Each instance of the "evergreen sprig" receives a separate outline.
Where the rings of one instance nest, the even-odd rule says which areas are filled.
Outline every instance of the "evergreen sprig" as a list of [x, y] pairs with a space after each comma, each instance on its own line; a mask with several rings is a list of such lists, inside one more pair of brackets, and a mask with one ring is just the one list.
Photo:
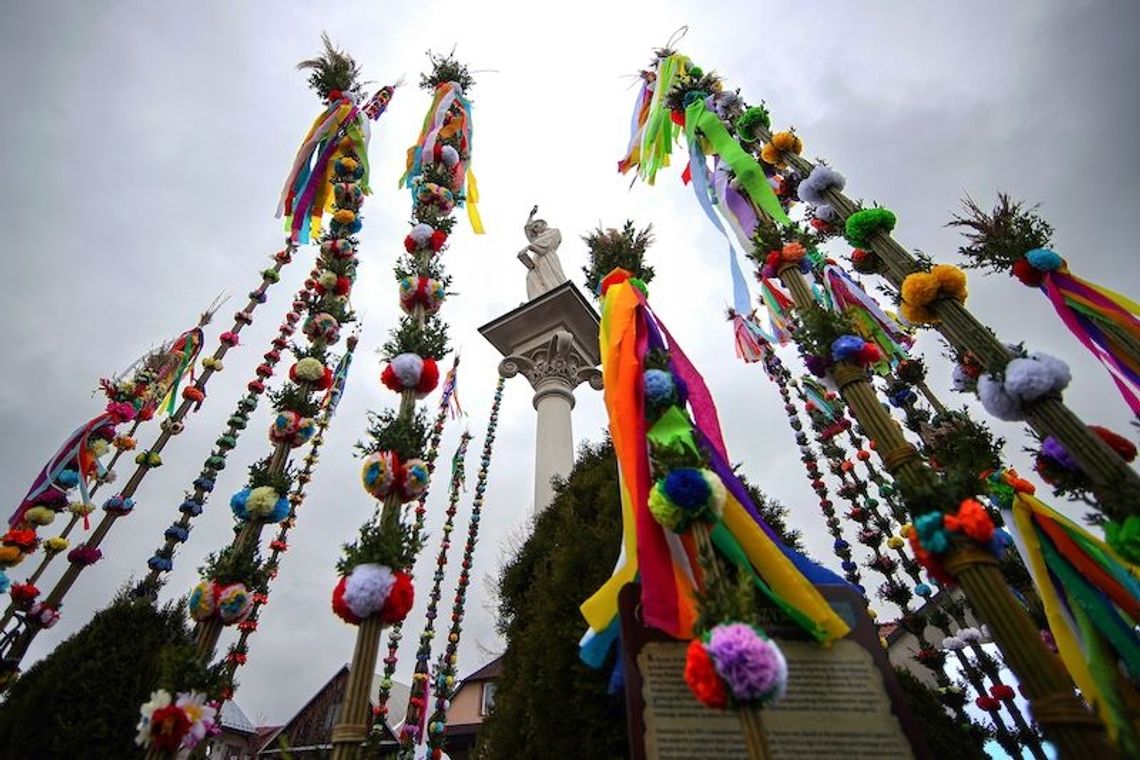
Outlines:
[[411, 567], [422, 543], [419, 539], [414, 538], [410, 527], [397, 520], [393, 526], [384, 527], [378, 519], [369, 522], [362, 526], [357, 542], [343, 545], [343, 554], [336, 566], [339, 574], [346, 575], [359, 564], [373, 563], [399, 569]]
[[455, 57], [453, 51], [445, 55], [437, 54], [427, 51], [432, 67], [430, 73], [421, 74], [420, 85], [421, 89], [433, 91], [441, 84], [448, 82], [456, 82], [465, 94], [474, 86], [475, 82], [467, 66], [459, 62]]
[[654, 268], [644, 263], [646, 251], [654, 241], [651, 224], [639, 231], [632, 220], [627, 220], [621, 229], [611, 228], [603, 230], [600, 225], [582, 238], [587, 245], [590, 263], [582, 268], [588, 290], [596, 294], [603, 278], [616, 268], [621, 268], [631, 272], [633, 276], [648, 284], [655, 276]]
[[248, 485], [251, 489], [264, 486], [271, 486], [280, 496], [288, 493], [292, 490], [293, 474], [293, 468], [288, 463], [281, 473], [277, 474], [270, 473], [269, 465], [272, 457], [266, 457], [249, 466]]
[[391, 338], [381, 347], [384, 358], [389, 360], [400, 354], [411, 353], [426, 358], [440, 359], [448, 352], [448, 325], [435, 315], [425, 318], [423, 328], [412, 315], [402, 317], [398, 328], [391, 333]]
[[1054, 228], [1037, 213], [1038, 204], [1027, 208], [1022, 201], [1013, 201], [1008, 193], [998, 193], [998, 201], [988, 214], [968, 195], [962, 202], [964, 214], [955, 214], [947, 226], [962, 229], [968, 244], [959, 248], [959, 253], [968, 259], [967, 268], [983, 269], [991, 273], [1008, 273], [1015, 262], [1031, 250], [1050, 247]]
[[838, 337], [855, 334], [855, 330], [849, 318], [844, 313], [827, 310], [814, 302], [809, 309], [800, 311], [800, 321], [793, 334], [795, 340], [802, 354], [806, 356], [815, 356], [830, 361], [832, 344]]
[[231, 544], [219, 552], [210, 553], [206, 558], [203, 565], [198, 568], [200, 577], [222, 584], [243, 583], [250, 589], [262, 588], [268, 579], [257, 545], [251, 541], [239, 546]]
[[362, 456], [383, 451], [394, 451], [402, 461], [420, 456], [425, 447], [428, 436], [428, 424], [426, 412], [421, 408], [416, 410], [415, 414], [407, 419], [399, 416], [395, 410], [389, 408], [379, 412], [368, 412], [367, 439], [356, 443], [355, 447]]
[[323, 51], [319, 56], [301, 61], [295, 67], [301, 71], [310, 70], [308, 82], [309, 87], [316, 91], [322, 100], [329, 100], [333, 91], [349, 92], [358, 96], [362, 93], [361, 68], [352, 56], [334, 46], [327, 34], [322, 32], [321, 38]]
[[303, 417], [310, 418], [316, 416], [320, 408], [320, 399], [314, 397], [310, 392], [291, 382], [287, 382], [281, 389], [268, 393], [275, 409], [279, 411], [290, 411], [298, 413]]

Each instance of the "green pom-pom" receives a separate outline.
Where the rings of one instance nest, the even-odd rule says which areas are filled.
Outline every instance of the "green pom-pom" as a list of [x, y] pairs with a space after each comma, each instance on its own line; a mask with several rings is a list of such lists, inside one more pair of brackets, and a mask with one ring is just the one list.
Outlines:
[[703, 69], [697, 66], [693, 66], [688, 69], [688, 75], [694, 79], [700, 79], [703, 75]]
[[648, 507], [655, 520], [661, 525], [674, 532], [682, 521], [684, 516], [681, 509], [666, 496], [659, 481], [651, 490], [648, 501]]
[[845, 235], [848, 242], [856, 248], [870, 248], [870, 238], [877, 233], [882, 232], [889, 233], [896, 226], [896, 215], [888, 209], [880, 208], [872, 208], [858, 211], [850, 216], [846, 222]]
[[757, 138], [754, 131], [757, 126], [761, 126], [766, 129], [770, 129], [770, 116], [765, 108], [758, 106], [753, 106], [746, 109], [737, 120], [735, 125], [738, 137], [745, 142], [754, 142]]

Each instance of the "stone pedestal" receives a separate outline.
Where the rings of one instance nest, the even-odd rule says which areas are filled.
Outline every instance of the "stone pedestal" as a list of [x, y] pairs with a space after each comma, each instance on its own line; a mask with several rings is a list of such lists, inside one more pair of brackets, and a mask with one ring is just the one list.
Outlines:
[[567, 477], [573, 466], [574, 448], [571, 414], [575, 404], [574, 389], [585, 381], [594, 389], [602, 389], [602, 376], [597, 367], [600, 362], [598, 343], [599, 317], [587, 300], [572, 283], [566, 282], [479, 328], [480, 332], [504, 357], [499, 366], [500, 375], [510, 378], [522, 373], [534, 389], [533, 404], [537, 414], [534, 509], [536, 513], [548, 506], [553, 498], [552, 477]]

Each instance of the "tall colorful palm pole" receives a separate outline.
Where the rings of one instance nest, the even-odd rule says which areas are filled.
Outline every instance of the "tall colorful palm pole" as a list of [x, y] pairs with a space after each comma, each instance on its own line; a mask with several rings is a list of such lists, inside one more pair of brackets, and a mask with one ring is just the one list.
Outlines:
[[428, 484], [428, 469], [421, 458], [427, 437], [425, 416], [416, 413], [416, 400], [431, 392], [439, 381], [437, 362], [447, 351], [446, 325], [437, 316], [449, 284], [439, 257], [454, 226], [453, 210], [465, 203], [476, 234], [482, 231], [475, 203], [478, 194], [470, 169], [472, 128], [470, 104], [466, 96], [474, 82], [466, 68], [449, 56], [432, 58], [432, 72], [421, 77], [420, 85], [434, 94], [417, 143], [409, 150], [407, 171], [402, 180], [413, 196], [413, 226], [405, 241], [406, 252], [395, 268], [402, 306], [407, 313], [382, 349], [389, 363], [382, 375], [382, 383], [400, 395], [399, 408], [373, 416], [362, 474], [364, 489], [381, 503], [377, 512], [361, 529], [357, 542], [348, 545], [337, 569], [342, 576], [333, 593], [333, 609], [344, 621], [359, 626], [341, 713], [332, 735], [333, 757], [339, 760], [355, 757], [368, 732], [370, 691], [383, 627], [403, 620], [412, 604], [413, 588], [409, 572], [421, 541], [401, 518], [401, 506], [422, 496]]
[[[717, 77], [705, 73], [685, 56], [663, 49], [644, 78], [630, 151], [618, 168], [636, 167], [648, 182], [667, 161], [675, 133], [684, 130], [690, 158], [688, 170], [698, 201], [708, 217], [728, 238], [734, 282], [743, 283], [728, 232], [713, 207], [715, 198], [739, 243], [772, 266], [796, 303], [800, 325], [795, 335], [803, 353], [820, 363], [872, 441], [885, 467], [903, 489], [917, 529], [911, 533], [916, 554], [931, 573], [958, 582], [988, 626], [1011, 667], [1024, 685], [1039, 721], [1064, 757], [1116, 755], [1105, 739], [1104, 725], [1076, 698], [1068, 675], [1043, 645], [1034, 624], [1012, 596], [1001, 575], [992, 547], [993, 522], [974, 497], [982, 486], [975, 478], [947, 486], [930, 470], [877, 399], [867, 376], [866, 365], [879, 357], [842, 317], [821, 308], [800, 272], [810, 239], [793, 226], [754, 154], [758, 136], [766, 141], [759, 155], [768, 166], [785, 167], [803, 148], [794, 133], [768, 134], [768, 114], [763, 108], [747, 108], [737, 93], [725, 93]], [[996, 371], [1003, 369], [1011, 356], [989, 333], [983, 340], [973, 333], [986, 331], [957, 303], [965, 288], [952, 271], [928, 274], [925, 293], [939, 300], [924, 302], [947, 324], [971, 327], [965, 331], [948, 330], [949, 339], [980, 340], [983, 352], [990, 341], [1000, 349], [981, 358]], [[917, 270], [913, 257], [883, 234], [891, 227], [882, 216], [873, 214], [854, 224], [859, 242], [875, 242], [880, 257], [896, 264], [897, 284]], [[1113, 473], [1103, 484], [1124, 478], [1124, 464], [1113, 452], [1104, 451], [1102, 474]], [[1089, 435], [1061, 402], [1052, 400], [1045, 415], [1056, 421], [1066, 414], [1080, 429], [1078, 436]], [[1126, 488], [1123, 501], [1105, 494], [1105, 509], [1127, 505]], [[838, 193], [833, 183], [808, 184], [820, 193]], [[855, 210], [849, 201], [847, 208], [834, 211], [845, 218]], [[1135, 481], [1140, 494], [1140, 475], [1130, 474]], [[1039, 413], [1045, 400], [1031, 407]], [[675, 131], [674, 118], [685, 125]], [[804, 176], [813, 168], [805, 163]]]
[[[457, 372], [459, 357], [456, 355], [443, 383], [438, 409], [433, 425], [431, 434], [423, 460], [429, 472], [429, 477], [434, 473], [439, 447], [450, 410], [453, 416], [462, 413], [458, 403], [457, 390]], [[374, 717], [385, 720], [388, 713], [387, 703], [391, 694], [392, 681], [398, 662], [398, 651], [402, 635], [402, 620], [390, 626], [387, 653], [384, 659], [384, 668], [378, 689], [377, 700], [374, 710]], [[418, 500], [415, 508], [412, 537], [417, 540], [422, 533], [426, 516], [426, 502], [428, 494], [426, 491]], [[379, 729], [379, 725], [374, 725], [374, 729]]]
[[[428, 730], [427, 743], [431, 760], [440, 760], [446, 743], [446, 711], [456, 684], [459, 642], [461, 638], [466, 599], [478, 536], [500, 409], [506, 378], [498, 377], [483, 445], [468, 528], [452, 610], [450, 627], [444, 652], [440, 656], [433, 673], [435, 706], [425, 724]], [[413, 751], [408, 741], [403, 743], [402, 754], [409, 758]], [[421, 715], [427, 714], [426, 693], [421, 709]], [[410, 710], [405, 726], [412, 722]]]
[[423, 727], [422, 719], [426, 711], [426, 701], [428, 697], [428, 673], [439, 603], [446, 570], [459, 500], [466, 488], [465, 471], [467, 448], [472, 437], [469, 432], [464, 431], [452, 460], [451, 476], [449, 483], [448, 502], [441, 531], [435, 567], [425, 609], [425, 623], [421, 631], [415, 657], [416, 661], [405, 719], [400, 736], [401, 744], [410, 748], [413, 744], [418, 743]]
[[249, 639], [256, 630], [260, 611], [269, 601], [270, 584], [279, 574], [281, 557], [288, 549], [288, 537], [297, 520], [298, 512], [305, 500], [307, 486], [317, 465], [325, 434], [342, 397], [358, 339], [357, 334], [351, 334], [346, 341], [346, 350], [333, 373], [334, 380], [321, 402], [321, 411], [316, 432], [309, 444], [309, 449], [303, 460], [303, 467], [296, 475], [296, 484], [289, 495], [290, 508], [288, 517], [282, 521], [275, 537], [269, 544], [269, 554], [264, 563], [264, 572], [261, 585], [253, 589], [252, 597], [253, 603], [249, 616], [238, 624], [239, 634], [237, 640], [228, 649], [222, 674], [224, 698], [232, 698], [235, 670], [246, 663], [249, 649]]
[[288, 350], [288, 339], [293, 333], [300, 316], [320, 270], [314, 269], [306, 283], [294, 297], [292, 310], [287, 313], [269, 350], [264, 354], [263, 361], [255, 370], [255, 375], [247, 384], [247, 394], [239, 400], [206, 460], [179, 507], [180, 517], [165, 530], [163, 543], [148, 560], [149, 573], [136, 589], [138, 594], [156, 598], [160, 588], [160, 578], [171, 571], [176, 547], [188, 540], [193, 519], [201, 514], [215, 486], [218, 472], [224, 469], [228, 453], [235, 448], [251, 414], [256, 410], [260, 396], [266, 392], [266, 380], [271, 377], [283, 351]]
[[994, 387], [995, 395], [1007, 401], [1005, 412], [1009, 418], [1023, 419], [1042, 436], [1052, 436], [1063, 444], [1091, 480], [1101, 509], [1112, 519], [1122, 523], [1128, 516], [1140, 514], [1140, 476], [1111, 447], [1095, 435], [1060, 399], [1063, 384], [1053, 371], [1018, 362], [1018, 372], [1026, 368], [1047, 390], [1039, 395], [1003, 381], [1008, 365], [1019, 358], [965, 307], [965, 277], [951, 265], [937, 265], [927, 273], [913, 255], [891, 237], [896, 215], [885, 209], [861, 209], [842, 192], [846, 182], [837, 172], [802, 159], [796, 151], [779, 149], [785, 138], [776, 141], [764, 120], [753, 120], [740, 131], [741, 140], [761, 142], [814, 187], [816, 207], [825, 206], [829, 217], [844, 224], [848, 241], [867, 254], [864, 265], [866, 271], [878, 273], [901, 292], [903, 315], [911, 321], [932, 324], [957, 350], [974, 356]]
[[104, 516], [84, 542], [69, 553], [69, 566], [39, 606], [49, 616], [27, 620], [23, 631], [17, 636], [6, 654], [7, 659], [18, 664], [40, 631], [54, 623], [66, 594], [71, 590], [82, 571], [101, 557], [99, 545], [120, 518], [130, 513], [133, 507], [133, 496], [150, 470], [162, 465], [161, 453], [172, 438], [183, 431], [185, 418], [190, 411], [199, 409], [206, 398], [206, 387], [212, 375], [222, 369], [222, 360], [230, 349], [238, 344], [241, 330], [252, 322], [253, 311], [264, 301], [266, 290], [280, 279], [280, 270], [292, 260], [292, 249], [288, 247], [273, 255], [273, 266], [262, 271], [260, 285], [253, 291], [246, 306], [235, 314], [233, 325], [219, 336], [219, 345], [212, 355], [202, 360], [203, 369], [193, 384], [188, 385], [181, 390], [181, 403], [174, 407], [178, 397], [172, 395], [169, 402], [173, 411], [162, 425], [162, 431], [149, 448], [136, 455], [136, 469], [121, 490], [103, 503]]
[[[93, 481], [88, 485], [87, 498], [70, 506], [54, 486], [42, 495], [51, 494], [53, 506], [25, 511], [22, 522], [27, 524], [13, 527], [34, 529], [54, 523], [57, 511], [68, 508], [72, 515], [64, 527], [56, 536], [40, 542], [44, 556], [33, 572], [19, 585], [28, 590], [32, 589], [54, 559], [69, 547], [68, 537], [81, 520], [87, 526], [88, 504], [102, 486], [116, 480], [115, 468], [122, 455], [136, 447], [135, 437], [140, 426], [154, 417], [160, 405], [168, 408], [168, 396], [177, 397], [177, 388], [183, 377], [192, 372], [202, 346], [202, 328], [210, 321], [217, 306], [217, 301], [200, 316], [197, 326], [144, 355], [116, 377], [102, 379], [99, 384], [110, 404], [122, 405], [126, 404], [135, 409], [135, 416], [127, 433], [116, 433], [109, 443], [116, 450], [104, 468], [99, 462], [97, 456], [94, 460], [94, 471], [87, 476]], [[19, 607], [13, 599], [0, 619], [0, 629], [5, 629]], [[90, 444], [106, 445], [106, 441], [99, 437]], [[78, 475], [80, 467], [69, 465], [64, 469], [72, 469]], [[0, 579], [0, 586], [6, 592], [8, 584]], [[22, 561], [26, 556], [22, 553], [15, 560]]]

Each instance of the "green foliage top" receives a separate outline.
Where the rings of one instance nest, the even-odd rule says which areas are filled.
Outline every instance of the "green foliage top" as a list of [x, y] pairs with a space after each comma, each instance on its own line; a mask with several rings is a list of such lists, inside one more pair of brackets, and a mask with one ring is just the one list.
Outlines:
[[390, 525], [382, 525], [379, 520], [374, 520], [362, 525], [357, 541], [343, 546], [343, 555], [337, 564], [337, 572], [345, 576], [357, 565], [369, 563], [381, 564], [394, 569], [410, 568], [422, 543], [419, 539], [413, 542], [411, 529], [399, 521], [395, 521]]
[[392, 331], [389, 340], [382, 346], [382, 353], [385, 359], [391, 359], [399, 354], [412, 353], [425, 358], [439, 359], [446, 355], [448, 348], [448, 325], [435, 315], [426, 316], [422, 328], [414, 316], [406, 315], [401, 318], [399, 327]]
[[323, 49], [322, 55], [299, 62], [296, 67], [300, 71], [310, 70], [308, 84], [322, 99], [327, 101], [333, 91], [349, 92], [361, 96], [360, 66], [349, 54], [335, 47], [326, 33], [322, 33], [321, 37]]
[[380, 413], [368, 412], [367, 440], [357, 442], [354, 447], [363, 455], [386, 451], [394, 451], [401, 461], [420, 456], [425, 447], [428, 435], [428, 425], [425, 411], [420, 407], [410, 418], [400, 417], [394, 409], [386, 409]]
[[589, 264], [582, 268], [586, 278], [586, 285], [590, 292], [596, 294], [603, 278], [616, 268], [626, 269], [636, 278], [647, 284], [655, 277], [654, 268], [644, 263], [645, 254], [648, 248], [654, 241], [651, 225], [639, 230], [634, 225], [633, 220], [627, 220], [621, 230], [610, 228], [603, 230], [600, 226], [582, 238], [588, 247]]
[[435, 54], [429, 51], [428, 55], [432, 65], [431, 71], [426, 74], [421, 74], [420, 87], [426, 90], [433, 91], [441, 84], [448, 82], [456, 82], [465, 94], [476, 84], [467, 66], [459, 62], [455, 57], [453, 51], [445, 55]]
[[968, 195], [962, 202], [965, 214], [955, 214], [947, 226], [961, 228], [968, 244], [959, 248], [959, 253], [969, 260], [964, 267], [987, 270], [991, 273], [1008, 273], [1015, 262], [1033, 249], [1050, 247], [1054, 228], [1037, 214], [1038, 205], [1026, 208], [1022, 201], [1013, 201], [1007, 193], [999, 193], [997, 203], [988, 214]]

